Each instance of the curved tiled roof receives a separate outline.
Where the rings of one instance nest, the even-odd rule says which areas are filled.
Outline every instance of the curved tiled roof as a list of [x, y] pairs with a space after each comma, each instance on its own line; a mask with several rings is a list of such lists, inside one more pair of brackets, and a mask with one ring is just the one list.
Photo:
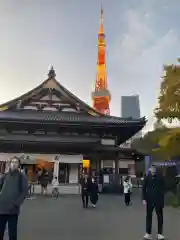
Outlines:
[[53, 83], [60, 89], [63, 94], [64, 95], [80, 105], [81, 108], [86, 109], [86, 111], [90, 113], [90, 115], [103, 115], [103, 114], [98, 112], [93, 108], [87, 104], [71, 92], [57, 81], [55, 77], [56, 77], [55, 71], [52, 67], [50, 71], [49, 72], [48, 77], [49, 78], [44, 81], [38, 86], [24, 94], [14, 99], [2, 104], [0, 104], [0, 111], [3, 111], [8, 109], [17, 104], [18, 102], [26, 100], [31, 98], [43, 89], [45, 85], [46, 85], [51, 82], [55, 82]]
[[0, 112], [0, 122], [19, 122], [23, 121], [32, 122], [37, 122], [54, 123], [54, 122], [58, 123], [62, 122], [77, 123], [81, 123], [102, 124], [112, 124], [117, 125], [121, 124], [124, 125], [128, 124], [133, 125], [140, 125], [144, 126], [146, 122], [145, 118], [138, 119], [122, 118], [110, 116], [92, 116], [70, 112], [61, 112], [43, 111], [45, 112], [31, 110], [27, 111], [23, 110], [25, 111], [4, 111]]

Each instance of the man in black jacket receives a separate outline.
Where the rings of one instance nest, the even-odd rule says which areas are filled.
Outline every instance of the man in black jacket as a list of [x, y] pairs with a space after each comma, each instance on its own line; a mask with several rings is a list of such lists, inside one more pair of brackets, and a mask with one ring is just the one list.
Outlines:
[[87, 208], [88, 207], [89, 197], [90, 184], [90, 180], [86, 174], [81, 180], [81, 195], [83, 204], [83, 208]]
[[158, 225], [158, 234], [157, 236], [158, 240], [162, 240], [164, 239], [163, 232], [163, 218], [164, 198], [164, 181], [163, 177], [159, 174], [157, 174], [156, 167], [152, 165], [147, 176], [145, 177], [142, 190], [143, 204], [146, 205], [146, 233], [144, 237], [144, 239], [148, 239], [146, 240], [152, 239], [151, 233], [152, 229], [152, 220], [153, 210], [155, 209], [157, 215]]

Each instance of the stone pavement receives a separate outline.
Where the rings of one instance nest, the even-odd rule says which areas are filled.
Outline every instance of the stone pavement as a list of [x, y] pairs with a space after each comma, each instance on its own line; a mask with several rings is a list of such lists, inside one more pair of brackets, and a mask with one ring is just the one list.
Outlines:
[[[80, 200], [80, 196], [62, 196], [57, 200], [50, 197], [38, 197], [34, 200], [26, 200], [26, 201], [22, 209], [19, 224], [19, 235], [18, 240], [60, 240], [85, 240], [93, 240], [137, 240], [141, 239], [144, 233], [145, 223], [145, 215], [144, 206], [141, 205], [140, 196], [133, 196], [133, 205], [129, 207], [125, 207], [123, 203], [123, 196], [113, 196], [103, 195], [101, 196], [96, 209], [88, 208], [90, 209], [82, 209]], [[165, 208], [165, 235], [172, 240], [178, 240], [180, 235], [180, 210], [169, 208]], [[153, 231], [155, 234], [156, 228], [156, 219], [154, 221]]]
[[[59, 185], [58, 190], [59, 188], [59, 193], [62, 194], [66, 194], [64, 195], [71, 194], [79, 194], [80, 192], [80, 186], [76, 184], [61, 184], [63, 185]], [[41, 186], [37, 184], [34, 187], [35, 194], [40, 194], [41, 192]], [[52, 185], [49, 184], [47, 189], [48, 195], [52, 195]]]

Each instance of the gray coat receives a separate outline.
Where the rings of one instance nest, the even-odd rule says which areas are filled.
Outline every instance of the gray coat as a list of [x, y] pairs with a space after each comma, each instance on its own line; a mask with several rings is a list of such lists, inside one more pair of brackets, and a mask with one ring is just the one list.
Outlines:
[[28, 194], [28, 181], [26, 175], [22, 173], [19, 171], [15, 171], [13, 172], [9, 172], [0, 179], [0, 214], [19, 214], [20, 208], [21, 205]]

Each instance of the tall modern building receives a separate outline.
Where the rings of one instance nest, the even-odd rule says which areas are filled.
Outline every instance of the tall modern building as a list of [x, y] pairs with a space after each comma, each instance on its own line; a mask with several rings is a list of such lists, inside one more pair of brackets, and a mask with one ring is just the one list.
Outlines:
[[[140, 110], [140, 104], [139, 95], [133, 95], [131, 96], [121, 96], [121, 117], [124, 118], [140, 118], [141, 115]], [[129, 171], [129, 175], [131, 175], [131, 177], [141, 175], [140, 173], [143, 172], [144, 167], [144, 163], [140, 162], [138, 165], [135, 161], [132, 161], [131, 164], [130, 163], [128, 167]], [[133, 139], [142, 137], [142, 131], [139, 132], [131, 138], [126, 141], [125, 143], [121, 144], [121, 147], [126, 148], [131, 148]], [[133, 173], [131, 173], [130, 169], [133, 169]]]
[[121, 117], [126, 118], [132, 117], [133, 118], [138, 118], [136, 119], [140, 118], [140, 106], [139, 95], [134, 95], [130, 96], [122, 96], [121, 99]]
[[[132, 117], [134, 120], [135, 118], [139, 119], [141, 115], [140, 110], [140, 104], [139, 95], [133, 95], [131, 96], [121, 96], [121, 117], [124, 118], [128, 118]], [[133, 138], [140, 137], [142, 136], [142, 132], [141, 131], [137, 133]]]

